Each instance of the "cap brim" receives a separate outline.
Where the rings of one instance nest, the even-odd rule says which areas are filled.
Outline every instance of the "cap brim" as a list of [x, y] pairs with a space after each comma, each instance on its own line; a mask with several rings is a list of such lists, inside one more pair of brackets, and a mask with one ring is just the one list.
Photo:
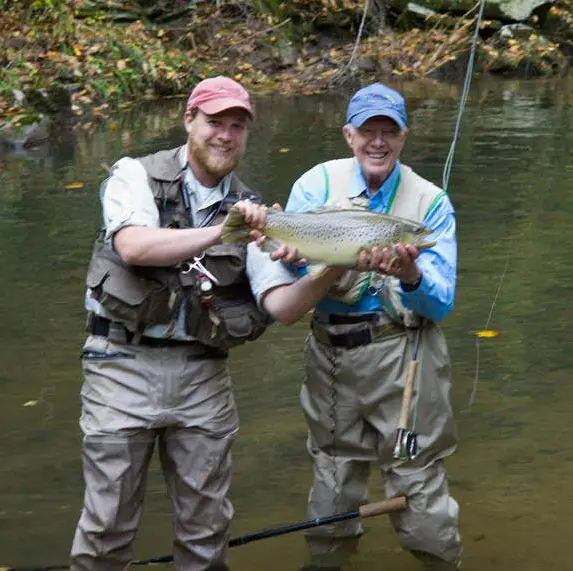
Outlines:
[[403, 119], [402, 119], [398, 113], [392, 110], [383, 111], [377, 110], [365, 110], [355, 115], [350, 119], [350, 123], [357, 128], [361, 127], [366, 121], [374, 117], [387, 117], [393, 120], [403, 131], [407, 126]]
[[202, 103], [197, 106], [202, 112], [211, 115], [217, 114], [233, 108], [237, 108], [244, 109], [249, 115], [252, 120], [254, 116], [251, 106], [243, 101], [231, 98], [222, 98]]

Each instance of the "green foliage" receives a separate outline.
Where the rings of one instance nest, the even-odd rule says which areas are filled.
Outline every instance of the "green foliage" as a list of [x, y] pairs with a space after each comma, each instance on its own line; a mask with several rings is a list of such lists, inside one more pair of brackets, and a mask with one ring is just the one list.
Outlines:
[[[78, 19], [73, 12], [66, 10], [60, 11], [48, 9], [35, 19], [34, 26], [22, 25], [22, 12], [13, 10], [0, 21], [0, 25], [5, 32], [0, 38], [0, 111], [9, 112], [16, 90], [23, 92], [47, 88], [54, 83], [71, 86], [73, 93], [73, 107], [78, 113], [97, 104], [122, 101], [148, 95], [173, 95], [187, 90], [194, 81], [194, 68], [182, 50], [172, 49], [160, 30], [137, 21], [128, 25], [110, 24], [102, 13], [95, 13], [88, 19]], [[60, 0], [39, 0], [44, 8], [55, 7]], [[26, 8], [33, 9], [31, 2]]]
[[[402, 33], [371, 31], [363, 36], [355, 59], [356, 31], [364, 10], [364, 0], [162, 0], [0, 0], [0, 115], [14, 116], [21, 112], [17, 103], [19, 93], [48, 89], [52, 85], [63, 86], [72, 96], [72, 108], [76, 113], [143, 97], [148, 98], [186, 94], [199, 78], [220, 74], [230, 75], [254, 91], [290, 93], [314, 93], [328, 89], [338, 82], [341, 70], [346, 70], [360, 80], [380, 79], [384, 75], [414, 78], [430, 74], [466, 52], [471, 41], [474, 19], [455, 16], [442, 17], [419, 28], [409, 28]], [[492, 39], [482, 41], [480, 49], [484, 69], [499, 72], [508, 69], [537, 69], [539, 73], [557, 73], [566, 65], [558, 44], [544, 41], [539, 32], [500, 46]], [[557, 0], [544, 21], [560, 38], [569, 38], [573, 20], [572, 0]]]
[[67, 9], [75, 3], [64, 0], [0, 0], [0, 10], [17, 9], [26, 12], [30, 15], [53, 12], [59, 12]]

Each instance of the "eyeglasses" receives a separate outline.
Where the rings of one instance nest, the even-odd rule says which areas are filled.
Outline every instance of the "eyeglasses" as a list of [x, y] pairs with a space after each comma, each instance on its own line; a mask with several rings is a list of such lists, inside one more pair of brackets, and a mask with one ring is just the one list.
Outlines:
[[386, 128], [380, 129], [369, 127], [362, 127], [357, 129], [360, 134], [365, 138], [370, 139], [374, 139], [379, 136], [383, 139], [391, 139], [399, 137], [402, 133], [402, 130], [397, 126], [394, 128]]

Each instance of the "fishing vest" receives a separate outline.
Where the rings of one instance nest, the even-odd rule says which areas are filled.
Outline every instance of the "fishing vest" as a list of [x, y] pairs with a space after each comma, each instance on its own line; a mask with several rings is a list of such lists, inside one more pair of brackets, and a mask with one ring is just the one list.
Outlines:
[[[420, 317], [403, 306], [399, 292], [399, 281], [396, 277], [384, 276], [375, 272], [361, 272], [349, 270], [332, 286], [327, 295], [332, 299], [352, 305], [357, 303], [370, 287], [380, 293], [383, 306], [391, 318], [404, 324], [409, 327], [417, 325]], [[410, 167], [401, 164], [399, 177], [391, 198], [387, 214], [409, 219], [415, 222], [422, 223], [427, 214], [444, 193], [440, 188], [415, 173]], [[368, 208], [369, 201], [368, 197], [360, 196], [353, 198], [348, 198], [348, 191], [351, 187], [356, 176], [355, 169], [360, 167], [354, 158], [345, 158], [326, 162], [321, 164], [326, 182], [326, 198], [325, 205], [341, 208]]]
[[[186, 333], [205, 345], [226, 349], [258, 338], [270, 323], [270, 317], [259, 308], [252, 294], [246, 273], [246, 244], [216, 245], [206, 249], [200, 263], [218, 279], [217, 285], [193, 267], [194, 260], [171, 267], [148, 267], [125, 264], [104, 238], [106, 233], [102, 228], [95, 243], [86, 281], [92, 295], [102, 306], [112, 320], [120, 322], [129, 330], [137, 334], [154, 325], [166, 325], [168, 334], [172, 332], [183, 303], [186, 309], [185, 324]], [[139, 158], [147, 173], [149, 185], [159, 212], [161, 228], [192, 228], [189, 208], [185, 205], [183, 185], [185, 169], [181, 167], [179, 156], [180, 147]], [[239, 200], [249, 199], [254, 202], [260, 202], [260, 195], [252, 191], [232, 173], [229, 190], [211, 224], [220, 223], [232, 205]]]

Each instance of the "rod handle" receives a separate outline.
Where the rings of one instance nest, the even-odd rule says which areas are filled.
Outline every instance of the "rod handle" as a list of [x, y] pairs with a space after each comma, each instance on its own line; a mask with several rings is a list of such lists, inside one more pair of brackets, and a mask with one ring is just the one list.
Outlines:
[[359, 507], [360, 518], [366, 518], [378, 515], [404, 510], [407, 506], [407, 501], [405, 496], [398, 496], [377, 502], [365, 504]]
[[407, 378], [405, 383], [399, 419], [398, 428], [406, 429], [408, 426], [408, 421], [412, 398], [414, 384], [414, 380], [416, 376], [418, 365], [418, 360], [412, 360], [408, 366]]

